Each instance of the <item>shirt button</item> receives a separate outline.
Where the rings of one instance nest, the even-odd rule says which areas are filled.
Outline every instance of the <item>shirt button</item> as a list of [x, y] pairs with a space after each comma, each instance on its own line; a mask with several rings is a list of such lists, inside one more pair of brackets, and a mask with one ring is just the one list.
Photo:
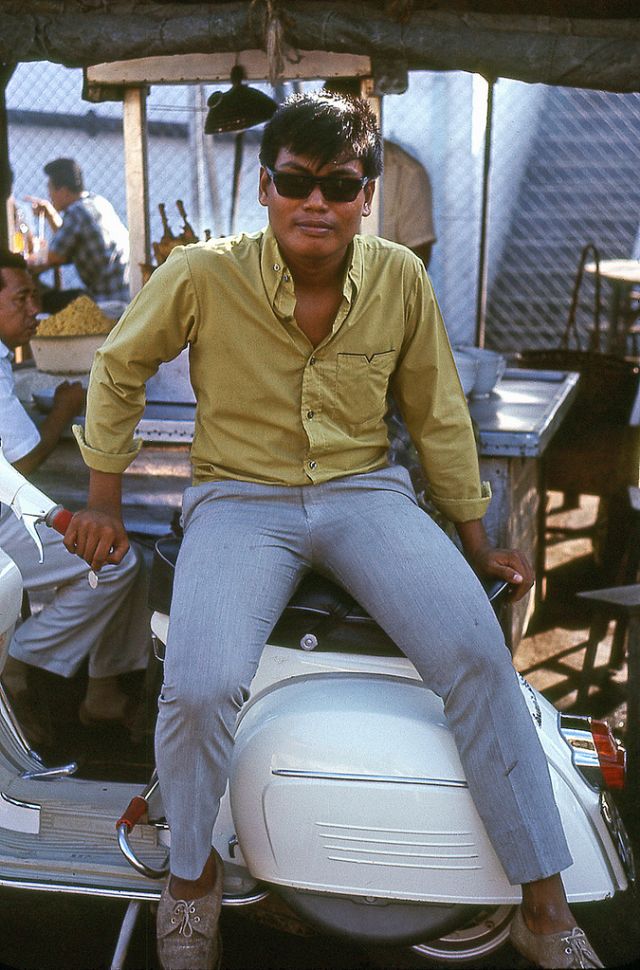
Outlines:
[[274, 263], [273, 266], [273, 270], [277, 273], [280, 269], [281, 268], [279, 263]]
[[309, 410], [306, 415], [308, 419], [312, 419], [313, 418], [315, 413], [313, 410]]
[[317, 462], [314, 460], [310, 460], [308, 463], [310, 469], [313, 470], [317, 467]]
[[290, 278], [290, 276], [289, 275], [285, 273], [283, 276], [283, 281], [285, 282], [289, 282]]
[[309, 364], [310, 366], [314, 366], [315, 365], [317, 360], [315, 356], [312, 356], [309, 360]]

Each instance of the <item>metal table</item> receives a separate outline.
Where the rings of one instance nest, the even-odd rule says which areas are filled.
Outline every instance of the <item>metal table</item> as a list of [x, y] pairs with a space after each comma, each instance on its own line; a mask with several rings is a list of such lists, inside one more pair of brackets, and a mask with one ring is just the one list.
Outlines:
[[470, 412], [478, 428], [480, 437], [480, 455], [485, 456], [518, 457], [540, 457], [558, 428], [573, 400], [580, 374], [571, 372], [513, 369], [507, 369], [495, 390], [489, 397], [476, 400], [470, 399], [469, 406]]

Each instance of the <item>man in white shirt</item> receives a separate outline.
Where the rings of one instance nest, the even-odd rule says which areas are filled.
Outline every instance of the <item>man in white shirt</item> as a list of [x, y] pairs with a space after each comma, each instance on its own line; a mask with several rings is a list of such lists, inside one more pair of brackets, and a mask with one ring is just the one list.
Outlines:
[[[42, 527], [44, 562], [39, 564], [37, 550], [11, 509], [5, 506], [0, 507], [0, 547], [18, 564], [27, 592], [55, 588], [55, 594], [39, 612], [27, 618], [15, 631], [2, 679], [18, 708], [29, 712], [25, 699], [29, 667], [37, 667], [67, 678], [72, 676], [88, 656], [89, 674], [87, 693], [78, 713], [83, 723], [123, 721], [129, 713], [128, 697], [119, 687], [118, 674], [146, 667], [148, 656], [148, 617], [142, 557], [136, 548], [119, 566], [103, 570], [96, 590], [89, 587], [87, 565], [67, 552], [58, 533]], [[80, 383], [62, 382], [55, 390], [53, 407], [40, 426], [36, 426], [17, 397], [12, 366], [13, 350], [27, 342], [36, 330], [39, 305], [37, 286], [21, 255], [0, 251], [0, 437], [5, 457], [25, 476], [31, 473], [53, 452], [70, 420], [84, 408], [84, 389]], [[24, 726], [33, 744], [44, 740], [41, 727], [34, 719]]]

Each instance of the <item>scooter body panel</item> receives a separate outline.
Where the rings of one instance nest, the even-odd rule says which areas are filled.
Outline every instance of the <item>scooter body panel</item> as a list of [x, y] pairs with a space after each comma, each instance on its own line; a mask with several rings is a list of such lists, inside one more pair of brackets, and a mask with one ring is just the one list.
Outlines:
[[[311, 655], [269, 646], [256, 680], [264, 686], [242, 710], [238, 726], [230, 783], [231, 807], [238, 838], [251, 873], [260, 880], [317, 892], [436, 902], [493, 903], [517, 902], [521, 892], [509, 884], [470, 796], [453, 738], [447, 725], [441, 700], [421, 684], [411, 663], [398, 658], [373, 658], [375, 670], [363, 671], [364, 659], [327, 654]], [[569, 749], [559, 733], [556, 710], [522, 680], [522, 688], [550, 763], [552, 780], [575, 864], [563, 875], [569, 897], [574, 900], [600, 899], [626, 887], [625, 875], [601, 814], [598, 796], [575, 771]], [[267, 671], [280, 670], [280, 679], [267, 686]], [[359, 671], [348, 670], [355, 658]], [[331, 672], [332, 661], [342, 670]]]
[[13, 560], [0, 548], [0, 674], [4, 668], [12, 634], [20, 612], [22, 593], [22, 577]]
[[[214, 831], [214, 842], [226, 862], [225, 892], [238, 897], [252, 893], [258, 881], [335, 895], [360, 896], [412, 901], [498, 903], [518, 901], [519, 891], [508, 884], [471, 799], [440, 700], [422, 684], [412, 664], [402, 657], [307, 651], [268, 644], [253, 682], [251, 696], [240, 715], [230, 783]], [[114, 820], [137, 789], [130, 785], [110, 785], [68, 778], [39, 783], [23, 778], [24, 771], [39, 767], [1, 719], [0, 776], [4, 813], [0, 819], [0, 884], [132, 898], [157, 898], [162, 886], [134, 872], [116, 847]], [[627, 886], [625, 876], [600, 812], [598, 794], [590, 789], [572, 765], [570, 752], [557, 729], [558, 712], [523, 681], [523, 692], [541, 735], [575, 863], [564, 875], [570, 900], [602, 899]], [[160, 865], [171, 839], [167, 829], [140, 823], [130, 837], [142, 856], [152, 865]], [[155, 615], [154, 632], [166, 636], [166, 619]], [[160, 798], [153, 805], [152, 818], [162, 818]]]

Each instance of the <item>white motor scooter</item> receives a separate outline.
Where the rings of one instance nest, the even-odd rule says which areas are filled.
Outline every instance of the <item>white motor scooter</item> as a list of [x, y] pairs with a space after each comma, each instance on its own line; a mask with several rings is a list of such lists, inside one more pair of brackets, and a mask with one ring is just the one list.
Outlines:
[[[426, 958], [456, 962], [482, 957], [504, 944], [520, 892], [507, 881], [472, 801], [441, 700], [422, 684], [414, 667], [349, 595], [320, 576], [306, 577], [270, 637], [251, 688], [251, 696], [239, 714], [229, 782], [212, 838], [225, 864], [224, 905], [249, 905], [275, 890], [300, 918], [325, 932], [342, 934], [361, 942], [410, 945]], [[139, 907], [160, 897], [160, 879], [166, 875], [170, 835], [156, 778], [139, 794], [128, 784], [74, 779], [74, 764], [48, 768], [29, 746], [0, 687], [0, 885], [125, 898], [130, 900], [111, 968], [122, 967]], [[553, 786], [575, 863], [562, 875], [570, 902], [600, 901], [628, 888], [634, 876], [631, 847], [610, 791], [624, 785], [624, 752], [604, 724], [587, 717], [563, 716], [523, 679], [521, 687], [549, 763]], [[48, 522], [64, 531], [65, 512], [0, 458], [0, 501], [11, 506], [38, 542], [36, 522]], [[151, 582], [152, 629], [159, 657], [166, 641], [173, 571], [179, 540], [169, 536], [157, 543]], [[0, 670], [19, 609], [21, 584], [16, 567], [0, 551]]]

